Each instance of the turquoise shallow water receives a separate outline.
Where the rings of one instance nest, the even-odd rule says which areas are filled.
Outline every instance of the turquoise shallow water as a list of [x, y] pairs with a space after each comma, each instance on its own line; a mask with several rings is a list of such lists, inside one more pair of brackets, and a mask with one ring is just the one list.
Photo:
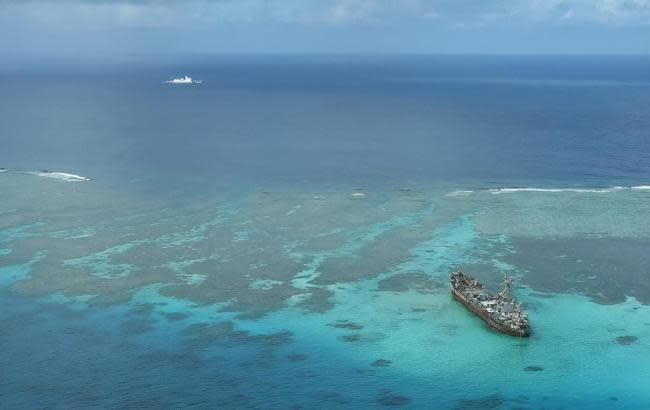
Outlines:
[[[199, 196], [143, 195], [96, 181], [76, 183], [5, 171], [0, 177], [5, 199], [0, 208], [0, 283], [3, 302], [0, 356], [2, 361], [0, 397], [8, 407], [169, 407], [186, 406], [236, 408], [348, 408], [398, 406], [421, 408], [649, 408], [647, 382], [650, 371], [650, 319], [647, 246], [650, 235], [650, 189], [620, 189], [603, 192], [452, 190], [413, 185], [382, 190], [340, 186], [319, 190], [253, 189], [249, 191], [204, 193]], [[460, 266], [497, 289], [503, 269], [516, 276], [516, 294], [530, 313], [534, 334], [527, 340], [496, 334], [449, 297], [448, 272]]]

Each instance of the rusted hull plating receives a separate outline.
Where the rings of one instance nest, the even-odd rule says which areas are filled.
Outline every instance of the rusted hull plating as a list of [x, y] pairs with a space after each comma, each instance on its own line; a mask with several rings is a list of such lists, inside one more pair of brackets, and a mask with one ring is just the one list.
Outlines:
[[519, 337], [528, 337], [530, 333], [528, 329], [522, 330], [524, 329], [516, 330], [502, 325], [494, 320], [486, 310], [469, 301], [461, 292], [452, 287], [452, 294], [456, 300], [457, 300], [477, 315], [486, 322], [487, 322], [489, 326], [500, 332]]

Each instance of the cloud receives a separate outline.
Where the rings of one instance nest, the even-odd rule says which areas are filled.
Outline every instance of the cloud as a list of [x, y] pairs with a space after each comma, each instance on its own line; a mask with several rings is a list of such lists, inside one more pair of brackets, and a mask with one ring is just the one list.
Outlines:
[[601, 0], [596, 3], [601, 16], [607, 19], [616, 21], [633, 19], [634, 20], [643, 19], [648, 24], [650, 24], [650, 0]]
[[0, 0], [0, 11], [6, 16], [11, 15], [44, 24], [51, 22], [71, 22], [82, 25], [87, 22], [97, 25], [154, 26], [168, 26], [188, 24], [261, 23], [318, 25], [387, 24], [397, 21], [419, 22], [435, 20], [440, 24], [452, 26], [471, 26], [491, 24], [519, 24], [529, 22], [585, 21], [618, 24], [650, 24], [650, 0], [494, 0], [490, 1], [476, 0], [175, 0]]
[[536, 47], [544, 52], [613, 53], [622, 52], [649, 53], [650, 0], [113, 0], [0, 0], [0, 52], [84, 55], [88, 53], [120, 54], [186, 51], [199, 53], [208, 51], [247, 52], [535, 52]]

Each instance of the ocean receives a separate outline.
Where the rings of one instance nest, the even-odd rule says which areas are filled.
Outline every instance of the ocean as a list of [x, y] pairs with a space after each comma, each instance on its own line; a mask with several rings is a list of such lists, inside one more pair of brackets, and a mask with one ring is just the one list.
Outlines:
[[[537, 409], [541, 408], [650, 409], [650, 58], [626, 56], [182, 56], [135, 56], [129, 60], [5, 62], [0, 68], [0, 401], [3, 408], [334, 408]], [[532, 337], [517, 338], [495, 333], [449, 295], [449, 273], [459, 267], [497, 291], [505, 271], [514, 278], [514, 292], [530, 315]], [[203, 83], [177, 86], [162, 82], [187, 74]]]

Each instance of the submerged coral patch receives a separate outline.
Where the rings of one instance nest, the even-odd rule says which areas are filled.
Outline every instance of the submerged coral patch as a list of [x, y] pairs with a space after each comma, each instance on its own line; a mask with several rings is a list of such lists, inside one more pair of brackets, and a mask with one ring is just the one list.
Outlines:
[[337, 320], [339, 321], [333, 323], [329, 323], [328, 326], [329, 326], [340, 329], [355, 330], [359, 330], [363, 329], [363, 325], [345, 320]]
[[274, 347], [286, 344], [291, 342], [293, 338], [293, 334], [288, 331], [281, 331], [269, 334], [253, 334], [244, 330], [236, 330], [232, 322], [211, 323], [196, 324], [189, 326], [184, 333], [192, 340], [192, 343], [203, 345], [212, 345], [215, 343], [220, 343], [228, 345], [254, 344], [263, 346]]
[[321, 287], [310, 287], [304, 299], [299, 302], [296, 306], [307, 310], [311, 312], [320, 313], [326, 312], [334, 308], [334, 304], [332, 300], [333, 292], [327, 288]]
[[564, 293], [579, 292], [591, 297], [596, 302], [606, 304], [621, 303], [630, 295], [645, 304], [650, 304], [650, 282], [646, 280], [650, 271], [650, 238], [623, 238], [574, 236], [550, 238], [528, 237], [516, 237], [510, 239], [515, 251], [505, 256], [506, 261], [524, 272], [523, 281], [539, 292], [550, 293]]
[[185, 319], [191, 316], [187, 313], [181, 312], [167, 312], [169, 313], [164, 313], [164, 316], [167, 320], [172, 321], [177, 321]]
[[372, 366], [377, 367], [387, 367], [391, 365], [392, 363], [392, 361], [391, 360], [383, 359], [378, 359], [371, 363]]
[[414, 290], [423, 293], [430, 293], [446, 287], [443, 283], [422, 272], [408, 272], [393, 275], [379, 281], [378, 284], [378, 290], [382, 291], [405, 292], [403, 291]]
[[345, 398], [345, 396], [338, 392], [334, 392], [326, 391], [316, 395], [316, 398], [319, 400], [336, 403], [339, 404], [345, 404], [349, 402], [349, 400]]
[[306, 360], [308, 356], [305, 354], [296, 353], [292, 353], [287, 356], [288, 359], [293, 362], [302, 361]]
[[155, 321], [150, 319], [134, 318], [136, 319], [131, 319], [123, 323], [120, 327], [121, 331], [126, 334], [136, 334], [145, 333], [150, 331], [154, 328]]
[[488, 409], [498, 409], [504, 404], [504, 400], [500, 394], [493, 394], [481, 398], [473, 399], [463, 399], [458, 401], [454, 407], [455, 410], [465, 410]]
[[403, 395], [394, 393], [389, 390], [381, 390], [379, 396], [376, 402], [384, 406], [400, 406], [410, 404], [412, 400], [408, 397]]
[[638, 340], [638, 337], [629, 335], [624, 335], [626, 336], [619, 336], [615, 339], [618, 344], [623, 345], [630, 345]]
[[543, 367], [535, 365], [531, 365], [524, 368], [524, 371], [529, 372], [538, 372], [543, 371]]
[[360, 340], [361, 338], [362, 337], [358, 334], [347, 334], [349, 335], [344, 335], [342, 336], [342, 340], [346, 342], [356, 342]]

